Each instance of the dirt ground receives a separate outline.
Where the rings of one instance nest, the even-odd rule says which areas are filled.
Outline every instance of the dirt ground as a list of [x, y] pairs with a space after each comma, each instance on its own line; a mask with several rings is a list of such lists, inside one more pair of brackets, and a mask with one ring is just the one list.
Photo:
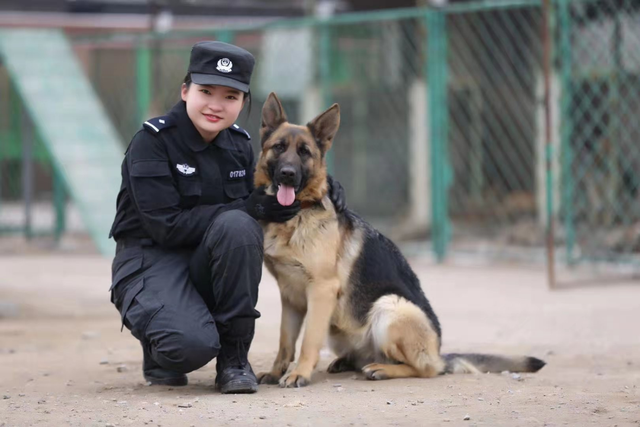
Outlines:
[[[189, 375], [190, 385], [182, 388], [146, 387], [141, 374], [141, 348], [127, 330], [121, 333], [119, 315], [109, 302], [110, 260], [95, 255], [59, 254], [0, 255], [0, 305], [10, 316], [0, 319], [0, 426], [174, 426], [279, 425], [283, 426], [366, 425], [373, 426], [474, 425], [557, 425], [640, 426], [640, 283], [611, 283], [552, 292], [547, 290], [542, 269], [489, 265], [436, 265], [424, 259], [410, 260], [443, 324], [443, 351], [478, 351], [531, 355], [545, 359], [549, 364], [537, 374], [524, 374], [519, 378], [508, 374], [444, 376], [429, 380], [414, 379], [372, 382], [352, 373], [329, 375], [323, 372], [333, 355], [326, 349], [312, 385], [302, 389], [281, 389], [276, 386], [261, 386], [257, 395], [219, 395], [214, 389], [215, 362]], [[263, 313], [249, 357], [256, 372], [268, 369], [276, 353], [280, 307], [276, 283], [265, 270], [258, 309]]]

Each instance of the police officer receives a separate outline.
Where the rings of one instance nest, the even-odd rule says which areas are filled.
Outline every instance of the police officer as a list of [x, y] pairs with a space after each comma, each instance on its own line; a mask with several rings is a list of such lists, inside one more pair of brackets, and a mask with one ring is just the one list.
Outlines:
[[[216, 386], [224, 393], [249, 393], [257, 391], [258, 384], [247, 357], [254, 333], [255, 319], [261, 315], [256, 309], [263, 257], [263, 234], [257, 220], [283, 222], [293, 218], [300, 210], [299, 201], [288, 207], [280, 206], [275, 196], [266, 195], [263, 188], [253, 189], [254, 154], [249, 143], [250, 135], [234, 123], [250, 95], [249, 84], [255, 61], [250, 52], [224, 42], [199, 42], [192, 48], [188, 72], [181, 89], [181, 100], [164, 116], [148, 120], [132, 139], [122, 165], [122, 184], [117, 199], [117, 213], [110, 233], [117, 243], [112, 269], [111, 299], [121, 314], [122, 322], [141, 343], [143, 350], [143, 376], [150, 384], [187, 385], [186, 374], [203, 366], [217, 356]], [[344, 192], [338, 182], [330, 180], [330, 196], [339, 211], [345, 209]]]

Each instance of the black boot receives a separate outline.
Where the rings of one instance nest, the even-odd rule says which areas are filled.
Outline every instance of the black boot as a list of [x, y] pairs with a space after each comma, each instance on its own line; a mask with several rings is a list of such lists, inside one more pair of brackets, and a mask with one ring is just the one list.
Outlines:
[[150, 385], [183, 386], [187, 386], [188, 380], [186, 374], [184, 374], [168, 370], [161, 367], [154, 361], [149, 352], [146, 345], [142, 342], [143, 352], [143, 375], [149, 386]]
[[254, 332], [255, 319], [251, 318], [233, 319], [228, 326], [219, 328], [221, 343], [221, 349], [217, 359], [217, 366], [216, 386], [223, 394], [234, 393], [255, 393], [258, 389], [258, 381], [248, 361], [248, 354]]

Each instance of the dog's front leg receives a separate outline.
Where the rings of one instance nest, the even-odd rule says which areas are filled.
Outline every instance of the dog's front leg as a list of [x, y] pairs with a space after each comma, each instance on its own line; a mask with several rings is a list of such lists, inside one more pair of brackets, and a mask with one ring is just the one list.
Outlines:
[[263, 372], [258, 374], [258, 379], [261, 384], [277, 384], [295, 358], [295, 345], [299, 335], [304, 318], [305, 313], [294, 308], [289, 302], [282, 298], [282, 306], [280, 336], [279, 351], [272, 368], [270, 372]]
[[291, 372], [280, 379], [280, 387], [302, 387], [309, 384], [313, 370], [319, 361], [319, 353], [325, 341], [328, 331], [332, 314], [336, 305], [339, 283], [337, 279], [334, 279], [321, 282], [312, 283], [307, 293], [308, 306], [307, 319], [300, 356], [296, 366]]

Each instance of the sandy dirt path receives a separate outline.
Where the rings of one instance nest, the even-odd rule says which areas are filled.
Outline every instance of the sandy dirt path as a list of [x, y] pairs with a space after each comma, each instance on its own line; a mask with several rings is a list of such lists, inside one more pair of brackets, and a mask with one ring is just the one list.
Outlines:
[[[312, 385], [302, 389], [281, 389], [276, 386], [262, 386], [256, 395], [222, 396], [214, 390], [215, 361], [189, 376], [190, 385], [182, 388], [147, 387], [141, 375], [141, 348], [127, 330], [120, 334], [119, 315], [109, 302], [110, 260], [91, 255], [0, 256], [0, 302], [17, 304], [18, 316], [0, 319], [0, 426], [174, 426], [279, 425], [284, 426], [383, 425], [414, 426], [433, 425], [535, 425], [640, 426], [640, 284], [614, 284], [549, 292], [544, 285], [544, 272], [538, 269], [507, 266], [437, 266], [420, 259], [410, 260], [443, 324], [444, 351], [480, 351], [535, 355], [549, 362], [539, 374], [523, 374], [520, 379], [507, 375], [456, 375], [427, 380], [414, 379], [371, 382], [356, 374], [327, 375], [324, 370], [333, 357], [326, 349]], [[277, 351], [280, 306], [277, 286], [265, 271], [258, 307], [262, 314], [249, 358], [257, 372], [268, 369]]]

